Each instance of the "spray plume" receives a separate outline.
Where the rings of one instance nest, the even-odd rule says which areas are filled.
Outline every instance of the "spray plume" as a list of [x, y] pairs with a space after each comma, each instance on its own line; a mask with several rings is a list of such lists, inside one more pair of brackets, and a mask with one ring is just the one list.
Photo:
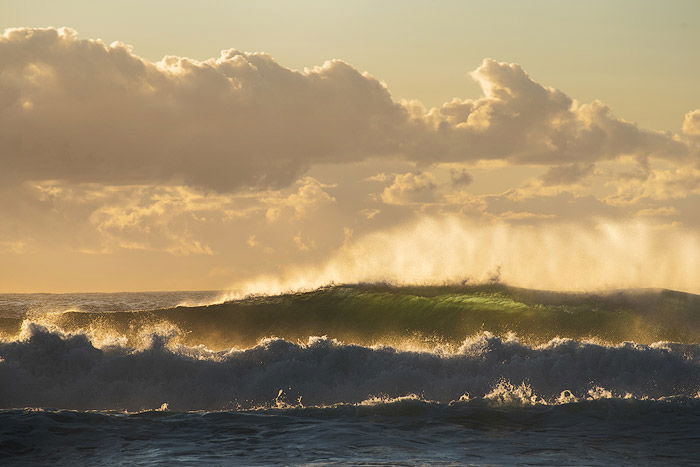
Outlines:
[[478, 224], [454, 217], [424, 219], [408, 228], [401, 228], [370, 234], [343, 246], [325, 264], [293, 268], [277, 276], [266, 276], [236, 284], [220, 300], [234, 299], [257, 294], [277, 294], [286, 292], [311, 290], [330, 284], [386, 282], [398, 285], [420, 284], [427, 285], [492, 282], [497, 281], [520, 287], [565, 291], [595, 291], [626, 288], [665, 288], [700, 293], [700, 235], [694, 231], [677, 228], [667, 228], [641, 223], [600, 222], [590, 227], [569, 224], [531, 226], [496, 223]]

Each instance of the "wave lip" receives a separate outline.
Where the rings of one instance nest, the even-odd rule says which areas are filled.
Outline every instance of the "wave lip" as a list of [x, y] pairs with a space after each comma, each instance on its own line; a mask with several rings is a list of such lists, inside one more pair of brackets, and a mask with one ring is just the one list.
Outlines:
[[311, 338], [303, 344], [277, 339], [266, 339], [250, 349], [213, 351], [201, 346], [191, 347], [170, 343], [167, 336], [153, 335], [149, 345], [139, 350], [118, 344], [97, 348], [85, 334], [68, 335], [33, 324], [26, 327], [23, 340], [0, 342], [0, 379], [5, 382], [0, 389], [0, 407], [51, 407], [73, 409], [93, 409], [138, 410], [159, 407], [165, 402], [174, 410], [206, 410], [239, 409], [276, 405], [282, 401], [290, 405], [321, 406], [342, 403], [356, 404], [374, 397], [398, 397], [411, 394], [442, 403], [458, 400], [464, 395], [496, 404], [555, 403], [591, 399], [598, 390], [598, 397], [644, 398], [697, 397], [700, 387], [700, 345], [675, 343], [603, 345], [558, 338], [540, 346], [529, 346], [513, 338], [505, 339], [487, 333], [469, 339], [454, 353], [405, 351], [385, 346], [371, 347], [343, 344], [328, 338]]

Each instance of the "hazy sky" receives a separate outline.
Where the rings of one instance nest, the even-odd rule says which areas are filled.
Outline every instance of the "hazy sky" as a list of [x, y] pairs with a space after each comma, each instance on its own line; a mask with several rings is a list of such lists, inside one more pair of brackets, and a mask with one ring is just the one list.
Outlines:
[[541, 287], [656, 286], [693, 289], [700, 261], [700, 39], [700, 1], [404, 1], [400, 2], [68, 1], [0, 1], [0, 128], [0, 291], [160, 290], [225, 288], [262, 275], [285, 276], [291, 283], [408, 278], [413, 281], [489, 277], [500, 267], [504, 280]]

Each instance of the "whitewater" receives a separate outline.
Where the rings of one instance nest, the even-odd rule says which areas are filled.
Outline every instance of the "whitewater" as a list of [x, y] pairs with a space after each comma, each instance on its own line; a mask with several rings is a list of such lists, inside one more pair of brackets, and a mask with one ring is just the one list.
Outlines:
[[329, 286], [303, 292], [252, 296], [220, 302], [220, 292], [104, 294], [0, 294], [0, 460], [3, 464], [66, 463], [114, 465], [135, 464], [353, 465], [465, 465], [692, 465], [700, 456], [700, 296], [668, 290], [642, 289], [587, 293], [537, 291], [494, 283], [477, 285], [405, 286], [378, 283]]

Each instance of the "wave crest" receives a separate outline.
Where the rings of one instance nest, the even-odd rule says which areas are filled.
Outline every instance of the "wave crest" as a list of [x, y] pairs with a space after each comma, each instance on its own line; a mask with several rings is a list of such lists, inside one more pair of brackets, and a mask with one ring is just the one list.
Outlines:
[[[291, 341], [305, 341], [310, 335], [325, 336], [366, 346], [384, 344], [403, 349], [434, 349], [441, 346], [455, 350], [466, 336], [487, 331], [504, 338], [513, 332], [532, 345], [544, 344], [558, 337], [607, 343], [630, 341], [648, 344], [658, 341], [671, 341], [692, 343], [700, 341], [700, 296], [678, 292], [649, 290], [594, 294], [556, 293], [513, 288], [498, 284], [475, 286], [431, 286], [395, 287], [383, 284], [362, 284], [322, 288], [313, 292], [248, 298], [216, 305], [133, 312], [77, 312], [47, 313], [31, 319], [52, 329], [89, 334], [94, 341], [142, 348], [151, 334], [167, 332], [176, 335], [178, 341], [187, 346], [203, 345], [216, 349], [253, 347], [262, 338], [276, 336]], [[21, 330], [23, 318], [0, 318], [0, 332], [15, 337]]]

